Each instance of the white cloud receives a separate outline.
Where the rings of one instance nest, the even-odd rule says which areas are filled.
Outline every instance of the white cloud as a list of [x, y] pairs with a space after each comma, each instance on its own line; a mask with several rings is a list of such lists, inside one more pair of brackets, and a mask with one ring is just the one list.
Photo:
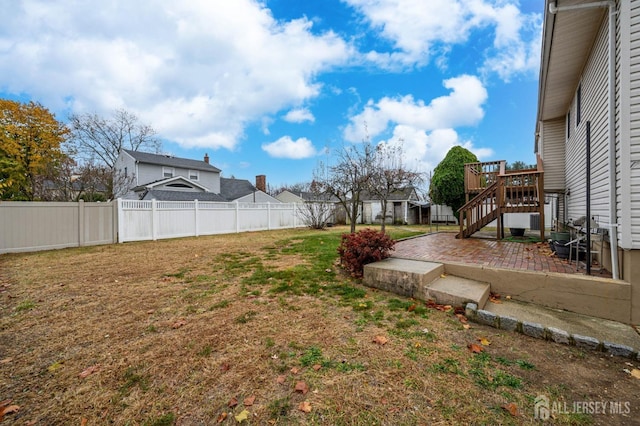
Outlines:
[[276, 21], [263, 3], [256, 0], [212, 1], [203, 0], [155, 2], [151, 0], [115, 1], [97, 9], [92, 2], [25, 0], [20, 2], [5, 2], [3, 12], [12, 19], [0, 22], [0, 90], [12, 93], [28, 93], [53, 110], [108, 113], [117, 108], [126, 108], [154, 127], [161, 135], [186, 147], [234, 148], [243, 135], [247, 124], [314, 97], [320, 93], [321, 87], [316, 78], [318, 74], [347, 61], [350, 51], [348, 44], [333, 32], [312, 33], [312, 21], [305, 18], [291, 21]]
[[539, 46], [543, 21], [539, 14], [524, 14], [517, 8], [517, 0], [342, 0], [360, 12], [374, 29], [393, 44], [394, 50], [390, 52], [369, 51], [365, 55], [365, 59], [381, 67], [393, 69], [426, 65], [434, 56], [439, 67], [447, 62], [442, 57], [447, 55], [451, 46], [467, 43], [476, 31], [493, 29], [494, 37], [493, 47], [480, 53], [486, 57], [485, 62], [481, 67], [484, 71], [496, 72], [504, 80], [518, 73], [533, 73], [538, 71], [539, 55]]
[[293, 123], [301, 123], [307, 121], [314, 123], [315, 119], [314, 115], [306, 108], [297, 108], [289, 111], [287, 113], [284, 117], [284, 120]]
[[395, 98], [384, 97], [377, 102], [370, 100], [362, 112], [352, 117], [344, 132], [345, 139], [352, 142], [358, 142], [364, 140], [368, 137], [372, 138], [387, 130], [390, 123], [405, 124], [428, 131], [437, 129], [473, 125], [478, 123], [484, 116], [483, 104], [487, 98], [487, 91], [477, 77], [466, 75], [444, 80], [443, 86], [452, 90], [448, 95], [434, 98], [428, 106], [421, 100], [414, 100], [411, 95]]
[[303, 137], [293, 141], [290, 136], [284, 136], [274, 142], [262, 145], [262, 149], [268, 153], [272, 157], [278, 158], [299, 159], [309, 158], [314, 156], [318, 153], [311, 141]]
[[418, 169], [424, 171], [432, 170], [444, 157], [451, 147], [461, 145], [473, 152], [480, 158], [490, 157], [494, 152], [487, 148], [476, 148], [471, 141], [460, 139], [455, 127], [476, 125], [483, 118], [484, 112], [482, 106], [487, 98], [487, 91], [477, 77], [465, 75], [444, 81], [444, 86], [452, 91], [448, 95], [435, 98], [427, 105], [421, 100], [415, 100], [411, 95], [395, 98], [385, 97], [376, 102], [370, 100], [362, 111], [351, 118], [344, 131], [344, 138], [351, 143], [378, 137], [391, 132], [391, 136], [387, 139], [378, 142], [389, 144], [401, 144], [404, 155], [404, 160]]
[[392, 146], [400, 146], [402, 150], [404, 164], [411, 168], [422, 172], [428, 175], [446, 155], [451, 148], [458, 145], [462, 146], [476, 155], [480, 160], [487, 159], [493, 156], [493, 151], [489, 148], [478, 148], [473, 145], [472, 141], [461, 139], [457, 132], [453, 129], [449, 128], [441, 129], [436, 129], [430, 132], [407, 125], [400, 124], [395, 126], [393, 130], [393, 135], [388, 139], [377, 142]]

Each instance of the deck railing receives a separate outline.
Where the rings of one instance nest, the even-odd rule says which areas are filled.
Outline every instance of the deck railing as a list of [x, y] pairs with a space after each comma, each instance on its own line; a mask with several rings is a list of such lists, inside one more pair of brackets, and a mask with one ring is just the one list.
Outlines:
[[504, 173], [505, 167], [505, 161], [496, 161], [492, 162], [467, 163], [464, 167], [465, 172], [464, 176], [465, 184], [465, 193], [468, 195], [466, 201], [469, 201], [469, 194], [476, 194], [482, 192], [487, 187], [497, 181], [497, 176]]
[[[499, 161], [465, 164], [465, 188], [466, 204], [459, 209], [460, 237], [468, 237], [495, 219], [498, 219], [498, 228], [502, 227], [501, 214], [517, 212], [540, 212], [543, 216], [544, 200], [544, 190], [542, 161], [538, 155], [536, 169], [516, 170], [506, 171], [506, 161]], [[501, 230], [498, 230], [499, 239]], [[542, 239], [544, 230], [541, 230]]]

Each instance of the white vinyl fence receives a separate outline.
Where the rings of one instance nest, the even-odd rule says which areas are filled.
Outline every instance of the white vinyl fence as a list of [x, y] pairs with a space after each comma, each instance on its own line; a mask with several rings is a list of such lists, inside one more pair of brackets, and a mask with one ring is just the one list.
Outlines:
[[0, 205], [0, 253], [36, 251], [89, 245], [108, 244], [116, 242], [116, 221], [115, 203], [69, 202], [10, 202], [2, 201]]
[[118, 238], [119, 242], [159, 239], [265, 230], [301, 227], [306, 226], [299, 214], [297, 205], [293, 203], [240, 203], [159, 201], [154, 200], [144, 201], [118, 199]]

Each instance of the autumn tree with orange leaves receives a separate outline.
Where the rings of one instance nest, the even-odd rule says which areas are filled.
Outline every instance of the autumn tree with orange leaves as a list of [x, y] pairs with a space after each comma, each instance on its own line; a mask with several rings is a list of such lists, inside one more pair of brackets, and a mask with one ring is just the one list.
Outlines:
[[64, 124], [56, 120], [55, 116], [49, 110], [38, 103], [31, 102], [25, 103], [4, 99], [0, 99], [0, 199], [9, 200], [24, 200], [31, 201], [41, 198], [42, 184], [47, 174], [55, 171], [65, 158], [61, 145], [66, 141], [69, 131]]

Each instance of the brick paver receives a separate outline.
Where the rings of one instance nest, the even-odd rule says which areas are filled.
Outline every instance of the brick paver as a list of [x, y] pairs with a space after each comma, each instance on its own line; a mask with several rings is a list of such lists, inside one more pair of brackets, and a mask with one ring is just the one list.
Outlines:
[[[426, 235], [411, 239], [400, 241], [395, 245], [395, 249], [392, 253], [393, 257], [439, 262], [444, 262], [448, 261], [475, 264], [499, 268], [518, 269], [546, 272], [554, 272], [572, 274], [586, 274], [584, 269], [576, 270], [575, 262], [569, 262], [564, 259], [557, 258], [545, 244], [498, 241], [494, 239], [479, 238], [455, 239], [456, 234], [443, 232]], [[602, 273], [594, 271], [593, 275], [605, 277], [612, 276], [606, 270]]]

